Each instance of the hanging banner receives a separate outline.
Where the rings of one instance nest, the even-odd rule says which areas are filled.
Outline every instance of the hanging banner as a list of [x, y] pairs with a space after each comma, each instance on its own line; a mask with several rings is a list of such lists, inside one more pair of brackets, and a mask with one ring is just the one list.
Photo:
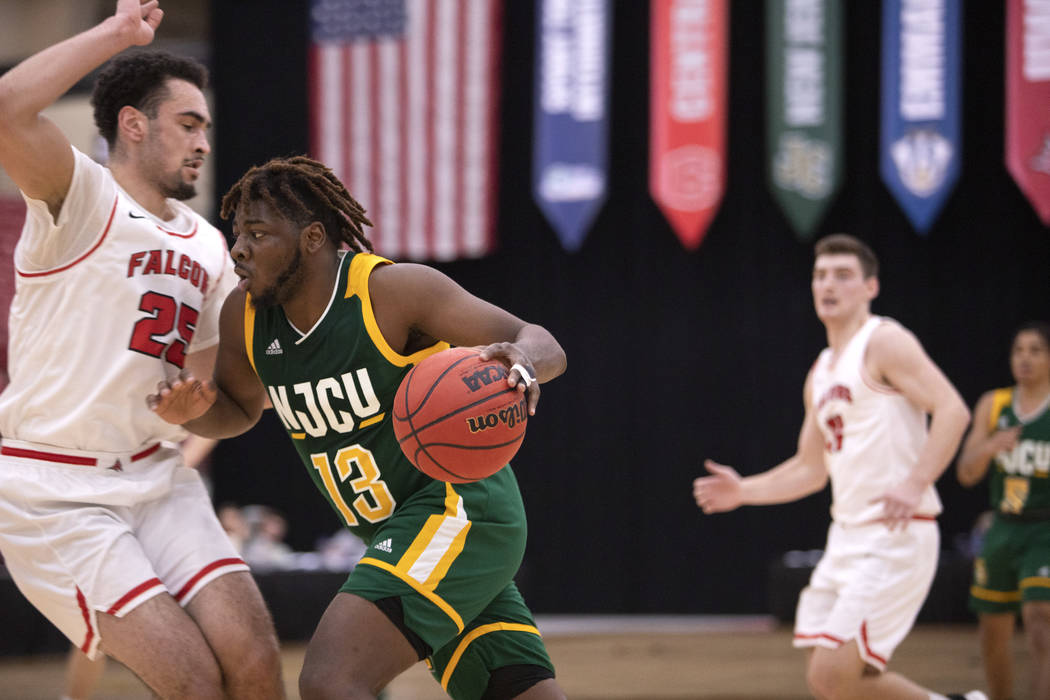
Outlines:
[[692, 250], [699, 246], [724, 196], [726, 176], [727, 66], [728, 44], [728, 0], [651, 0], [650, 36], [650, 152], [649, 185], [651, 195], [685, 247]]
[[1044, 224], [1050, 227], [1050, 3], [1034, 0], [1007, 0], [1006, 17], [1006, 72], [1005, 151], [1007, 169]]
[[766, 0], [767, 116], [768, 177], [773, 195], [798, 236], [804, 240], [811, 237], [841, 184], [843, 169], [843, 130], [842, 125], [843, 85], [842, 0]]
[[927, 233], [953, 189], [959, 173], [961, 157], [961, 47], [962, 25], [960, 0], [884, 0], [882, 23], [882, 69], [880, 159], [880, 175], [918, 233]]
[[608, 149], [609, 80], [611, 55], [611, 0], [540, 0], [537, 13], [533, 151], [533, 196], [567, 251], [578, 250], [606, 197]]
[[378, 254], [397, 259], [440, 260], [483, 257], [494, 248], [497, 154], [502, 1], [496, 0], [311, 0], [309, 66], [311, 154], [333, 169], [376, 226], [366, 231]]

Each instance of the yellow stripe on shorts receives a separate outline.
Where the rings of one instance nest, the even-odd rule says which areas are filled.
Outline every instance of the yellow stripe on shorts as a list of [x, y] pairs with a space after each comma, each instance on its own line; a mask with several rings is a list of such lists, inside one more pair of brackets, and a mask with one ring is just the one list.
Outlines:
[[1020, 581], [1020, 585], [1021, 589], [1036, 587], [1045, 588], [1050, 588], [1050, 577], [1034, 576], [1032, 577], [1026, 577]]
[[481, 626], [473, 630], [460, 641], [443, 673], [441, 680], [441, 687], [447, 692], [449, 682], [459, 661], [469, 645], [478, 638], [489, 633], [499, 631], [516, 631], [532, 633], [541, 636], [538, 629], [534, 626], [518, 623], [499, 622]]
[[403, 581], [442, 610], [455, 624], [459, 633], [463, 632], [464, 624], [460, 615], [443, 599], [431, 590], [427, 590], [418, 582], [388, 563], [371, 557], [364, 557], [358, 562], [361, 564], [374, 566], [390, 573]]
[[451, 484], [446, 482], [445, 511], [443, 515], [431, 515], [397, 565], [397, 569], [421, 584], [426, 589], [431, 591], [435, 590], [456, 558], [462, 551], [471, 523], [466, 515], [461, 496], [455, 492]]
[[975, 585], [971, 587], [970, 592], [972, 596], [978, 599], [993, 602], [1003, 603], [1016, 602], [1020, 601], [1022, 596], [1021, 591], [1011, 591], [1005, 592], [992, 590], [981, 587]]

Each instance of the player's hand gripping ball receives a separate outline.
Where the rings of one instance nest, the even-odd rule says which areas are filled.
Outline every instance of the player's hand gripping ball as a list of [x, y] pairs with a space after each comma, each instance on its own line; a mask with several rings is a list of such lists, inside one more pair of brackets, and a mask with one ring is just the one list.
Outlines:
[[523, 441], [528, 416], [526, 395], [507, 385], [508, 368], [498, 360], [483, 361], [476, 349], [453, 348], [430, 356], [408, 371], [396, 393], [392, 412], [394, 432], [402, 450], [412, 464], [434, 479], [455, 483], [474, 482], [499, 471], [515, 454]]

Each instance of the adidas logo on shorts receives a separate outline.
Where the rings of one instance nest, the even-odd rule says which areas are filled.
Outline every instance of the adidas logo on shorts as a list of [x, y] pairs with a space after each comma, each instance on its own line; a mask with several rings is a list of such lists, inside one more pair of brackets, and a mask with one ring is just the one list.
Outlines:
[[274, 339], [270, 344], [265, 351], [265, 355], [275, 355], [284, 354], [280, 344], [278, 339]]
[[392, 538], [388, 538], [374, 545], [375, 549], [388, 553], [392, 552]]

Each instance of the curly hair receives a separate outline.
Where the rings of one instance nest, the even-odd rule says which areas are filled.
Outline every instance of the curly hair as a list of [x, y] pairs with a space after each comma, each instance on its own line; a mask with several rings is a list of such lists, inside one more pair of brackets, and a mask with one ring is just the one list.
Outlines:
[[160, 51], [137, 51], [119, 55], [107, 64], [98, 75], [91, 98], [96, 126], [111, 148], [116, 144], [119, 111], [125, 106], [132, 106], [146, 114], [151, 119], [156, 117], [159, 104], [170, 94], [165, 82], [170, 79], [180, 79], [191, 83], [203, 91], [208, 86], [208, 71], [202, 64], [192, 58], [182, 57]]
[[363, 226], [374, 226], [365, 215], [365, 210], [350, 194], [332, 170], [323, 164], [306, 156], [296, 156], [288, 158], [274, 158], [263, 165], [251, 168], [238, 182], [234, 184], [222, 199], [220, 214], [223, 219], [229, 219], [239, 207], [260, 198], [282, 216], [302, 227], [318, 220], [332, 238], [347, 244], [355, 252], [374, 251], [373, 245], [365, 235]]

